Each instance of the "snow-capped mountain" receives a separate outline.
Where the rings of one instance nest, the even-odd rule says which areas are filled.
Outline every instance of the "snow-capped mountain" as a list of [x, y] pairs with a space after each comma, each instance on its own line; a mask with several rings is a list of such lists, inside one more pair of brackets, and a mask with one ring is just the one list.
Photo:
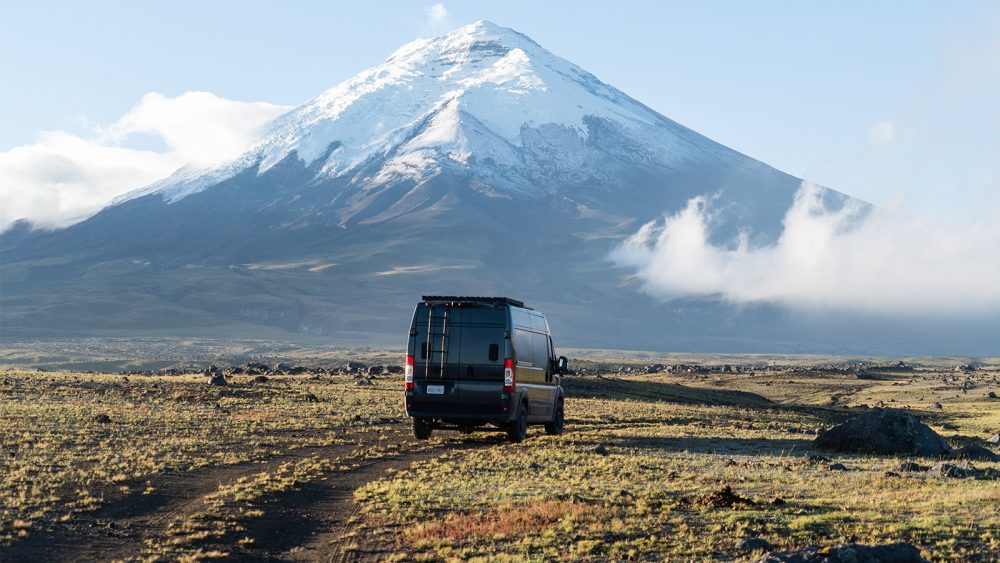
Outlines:
[[[17, 227], [1, 235], [0, 331], [6, 337], [81, 334], [164, 334], [306, 338], [368, 344], [398, 344], [420, 293], [499, 294], [520, 298], [546, 311], [562, 345], [611, 348], [841, 351], [860, 336], [858, 325], [840, 331], [801, 325], [780, 310], [764, 307], [736, 308], [710, 301], [655, 302], [639, 292], [631, 272], [607, 260], [614, 247], [646, 222], [682, 208], [692, 196], [707, 196], [712, 205], [712, 237], [721, 242], [743, 233], [750, 245], [774, 241], [800, 181], [677, 124], [515, 31], [481, 21], [436, 38], [415, 40], [399, 49], [382, 64], [361, 73], [273, 121], [263, 141], [232, 162], [213, 170], [186, 170], [120, 198], [92, 218], [62, 230], [42, 232]], [[869, 322], [871, 348], [894, 346], [893, 333]], [[847, 196], [826, 190], [827, 205], [842, 205]]]
[[[685, 160], [726, 159], [732, 152], [669, 120], [573, 64], [554, 55], [520, 33], [481, 20], [437, 38], [416, 40], [400, 48], [383, 63], [342, 83], [273, 122], [264, 141], [226, 166], [210, 171], [181, 170], [175, 176], [123, 197], [119, 202], [156, 192], [171, 203], [251, 168], [261, 175], [291, 155], [316, 170], [314, 181], [352, 176], [352, 180], [369, 186], [431, 177], [447, 166], [469, 170], [489, 182], [489, 188], [512, 194], [548, 195], [560, 192], [567, 185], [601, 176], [603, 167], [588, 148], [588, 137], [603, 127], [631, 141], [632, 158], [663, 166], [682, 166]], [[543, 155], [545, 167], [536, 166]], [[366, 174], [353, 178], [363, 168]]]

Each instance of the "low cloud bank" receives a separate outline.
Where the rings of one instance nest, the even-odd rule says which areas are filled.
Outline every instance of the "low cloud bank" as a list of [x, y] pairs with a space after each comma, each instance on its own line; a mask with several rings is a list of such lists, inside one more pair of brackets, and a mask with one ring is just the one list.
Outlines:
[[745, 236], [721, 246], [710, 243], [711, 212], [709, 199], [694, 197], [682, 211], [642, 226], [611, 255], [617, 264], [634, 268], [646, 292], [662, 298], [693, 297], [715, 298], [734, 303], [773, 303], [809, 309], [847, 311], [893, 315], [987, 315], [1000, 313], [1000, 222], [995, 209], [959, 220], [941, 218], [917, 219], [900, 212], [883, 209], [865, 210], [864, 206], [849, 204], [837, 211], [824, 208], [821, 188], [805, 182], [784, 218], [784, 230], [775, 245], [750, 247]]
[[[21, 217], [41, 226], [65, 226], [93, 214], [118, 195], [142, 187], [167, 176], [183, 166], [211, 167], [236, 157], [259, 140], [266, 124], [291, 108], [262, 102], [242, 102], [225, 99], [206, 92], [189, 92], [174, 98], [169, 98], [157, 93], [147, 94], [127, 113], [115, 123], [93, 129], [89, 136], [81, 136], [61, 131], [41, 133], [35, 143], [0, 152], [0, 232]], [[157, 148], [138, 148], [135, 141], [151, 141]]]

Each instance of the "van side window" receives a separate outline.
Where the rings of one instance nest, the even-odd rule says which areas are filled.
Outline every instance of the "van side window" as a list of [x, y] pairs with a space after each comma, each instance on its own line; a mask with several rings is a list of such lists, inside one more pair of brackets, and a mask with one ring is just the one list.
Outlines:
[[530, 332], [519, 329], [514, 329], [514, 345], [517, 361], [520, 363], [525, 363], [533, 365], [534, 359], [532, 343], [532, 336]]
[[531, 328], [538, 331], [543, 332], [547, 331], [546, 321], [542, 316], [533, 314], [531, 316]]
[[532, 326], [530, 316], [528, 312], [520, 309], [512, 308], [511, 311], [512, 321], [515, 327], [531, 328]]
[[548, 365], [548, 339], [546, 335], [538, 333], [531, 333], [533, 353], [533, 358], [532, 362], [535, 368], [539, 368], [546, 369]]

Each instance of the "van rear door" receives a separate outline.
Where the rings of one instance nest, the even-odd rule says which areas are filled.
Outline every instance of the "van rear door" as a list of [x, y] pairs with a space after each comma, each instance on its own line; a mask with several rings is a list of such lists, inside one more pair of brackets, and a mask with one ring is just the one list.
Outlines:
[[503, 403], [501, 397], [503, 385], [503, 363], [507, 353], [505, 337], [507, 329], [507, 314], [506, 307], [463, 307], [458, 361], [461, 367], [458, 377], [461, 382], [461, 412], [469, 414], [503, 415]]

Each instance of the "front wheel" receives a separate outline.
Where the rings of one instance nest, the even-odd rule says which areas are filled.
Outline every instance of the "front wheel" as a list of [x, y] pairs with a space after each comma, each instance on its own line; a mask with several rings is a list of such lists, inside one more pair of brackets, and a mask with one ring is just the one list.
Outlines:
[[564, 428], [564, 415], [563, 402], [561, 399], [557, 404], [552, 420], [549, 422], [545, 423], [545, 430], [548, 435], [558, 435], [562, 433]]
[[527, 408], [523, 404], [519, 410], [519, 414], [517, 420], [510, 425], [507, 430], [508, 438], [512, 443], [520, 443], [526, 438], [527, 430]]
[[430, 438], [433, 429], [424, 418], [413, 417], [412, 420], [413, 431], [415, 438], [422, 440], [426, 440]]

